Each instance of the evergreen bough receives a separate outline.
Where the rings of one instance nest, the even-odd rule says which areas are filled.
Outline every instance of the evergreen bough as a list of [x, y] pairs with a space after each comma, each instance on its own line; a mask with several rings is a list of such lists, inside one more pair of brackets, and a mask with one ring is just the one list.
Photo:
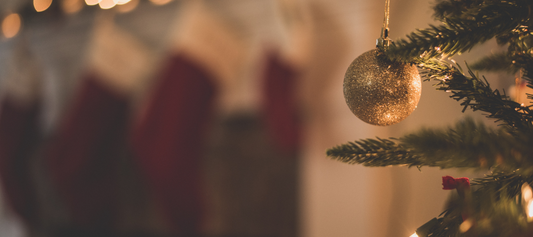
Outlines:
[[[485, 78], [477, 76], [472, 70], [501, 71], [518, 74], [533, 89], [533, 0], [438, 0], [434, 8], [434, 17], [443, 24], [419, 30], [407, 35], [406, 39], [396, 40], [385, 52], [389, 59], [418, 65], [425, 81], [433, 81], [437, 90], [451, 92], [451, 98], [459, 102], [465, 110], [481, 111], [500, 125], [495, 129], [487, 127], [482, 123], [466, 119], [446, 129], [426, 129], [398, 138], [381, 139], [365, 139], [337, 146], [327, 150], [327, 155], [333, 159], [352, 164], [360, 164], [373, 167], [400, 165], [420, 168], [424, 167], [488, 169], [492, 173], [484, 178], [472, 180], [472, 188], [467, 198], [452, 195], [443, 213], [419, 228], [418, 235], [436, 237], [469, 236], [533, 236], [533, 222], [528, 220], [522, 193], [524, 184], [533, 185], [533, 117], [532, 104], [518, 104], [503, 92], [491, 88]], [[486, 56], [464, 70], [450, 58], [454, 55], [468, 51], [475, 46], [494, 38], [501, 45], [507, 48], [506, 52]], [[472, 227], [465, 232], [459, 227], [466, 221], [463, 214], [468, 211]]]

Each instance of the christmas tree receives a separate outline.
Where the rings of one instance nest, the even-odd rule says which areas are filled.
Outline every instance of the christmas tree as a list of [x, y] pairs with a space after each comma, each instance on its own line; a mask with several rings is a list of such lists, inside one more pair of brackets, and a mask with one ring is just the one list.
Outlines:
[[[531, 103], [518, 103], [506, 94], [505, 90], [493, 89], [485, 78], [478, 75], [477, 71], [504, 71], [517, 75], [519, 82], [525, 82], [529, 88], [533, 88], [533, 37], [530, 30], [533, 26], [533, 0], [438, 0], [434, 7], [434, 17], [443, 24], [412, 32], [406, 39], [397, 40], [387, 47], [380, 47], [380, 52], [392, 62], [399, 62], [418, 66], [424, 81], [434, 82], [435, 89], [451, 93], [450, 97], [459, 102], [464, 110], [482, 111], [489, 119], [493, 119], [499, 126], [492, 128], [472, 119], [466, 119], [446, 129], [426, 129], [398, 138], [380, 138], [359, 140], [334, 147], [327, 151], [328, 157], [350, 164], [360, 164], [372, 167], [381, 167], [393, 165], [405, 165], [410, 167], [466, 168], [489, 171], [486, 177], [475, 179], [443, 177], [443, 188], [458, 190], [453, 192], [443, 212], [435, 214], [435, 218], [422, 225], [413, 236], [533, 236], [533, 195], [531, 187], [533, 180], [533, 113]], [[495, 38], [498, 44], [506, 47], [507, 51], [486, 56], [471, 64], [461, 66], [453, 61], [452, 56], [468, 51], [477, 45]], [[528, 95], [528, 99], [533, 99], [533, 95]]]

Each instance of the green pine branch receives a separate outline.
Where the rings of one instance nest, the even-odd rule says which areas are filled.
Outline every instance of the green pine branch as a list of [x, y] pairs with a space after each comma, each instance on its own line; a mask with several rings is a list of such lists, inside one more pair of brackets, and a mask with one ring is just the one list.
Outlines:
[[[524, 78], [533, 85], [530, 72], [533, 72], [533, 57], [531, 53], [531, 38], [528, 32], [530, 22], [529, 15], [529, 10], [533, 1], [444, 1], [437, 5], [436, 9], [441, 9], [438, 15], [446, 18], [446, 24], [439, 26], [432, 26], [428, 29], [418, 31], [407, 36], [409, 40], [400, 40], [389, 47], [386, 51], [386, 55], [392, 60], [401, 61], [417, 64], [422, 70], [426, 80], [437, 80], [436, 89], [452, 93], [450, 97], [460, 102], [464, 111], [469, 108], [475, 111], [487, 112], [487, 117], [503, 122], [513, 128], [532, 130], [533, 115], [529, 104], [522, 106], [497, 90], [493, 90], [485, 79], [481, 79], [468, 68], [466, 75], [459, 66], [454, 66], [445, 62], [446, 57], [469, 50], [476, 45], [496, 36], [501, 42], [509, 42], [509, 50], [504, 58], [500, 53], [475, 64], [476, 69], [504, 70], [513, 71], [522, 70]], [[470, 4], [481, 6], [477, 8], [465, 10], [455, 9], [455, 11], [449, 10], [455, 7]]]
[[[449, 18], [467, 18], [475, 14], [478, 10], [480, 5], [485, 4], [488, 2], [494, 2], [496, 1], [479, 0], [459, 1], [455, 1], [437, 0], [436, 4], [433, 8], [434, 12], [433, 16], [434, 18], [442, 21]], [[498, 2], [500, 0], [495, 0]]]
[[435, 7], [435, 16], [443, 20], [444, 24], [415, 32], [407, 36], [407, 40], [400, 40], [392, 44], [386, 51], [386, 55], [392, 60], [418, 64], [427, 80], [437, 80], [436, 88], [451, 93], [451, 98], [461, 102], [464, 111], [469, 108], [475, 111], [487, 112], [487, 117], [503, 122], [513, 128], [532, 130], [533, 115], [529, 104], [523, 106], [511, 100], [505, 93], [501, 94], [498, 90], [493, 90], [485, 79], [482, 80], [468, 68], [466, 75], [459, 66], [454, 66], [444, 61], [446, 57], [469, 50], [476, 45], [496, 37], [500, 43], [509, 43], [509, 49], [505, 57], [499, 54], [486, 58], [480, 62], [475, 64], [476, 69], [505, 70], [513, 72], [522, 70], [524, 79], [530, 82], [529, 86], [533, 85], [533, 78], [529, 72], [533, 73], [532, 38], [529, 31], [533, 21], [529, 18], [533, 1], [522, 0], [516, 1], [473, 0], [469, 1], [441, 1]]
[[450, 97], [457, 101], [461, 102], [464, 112], [468, 107], [474, 111], [481, 111], [487, 113], [487, 117], [502, 121], [510, 127], [521, 130], [525, 129], [529, 131], [533, 130], [533, 112], [528, 105], [523, 106], [512, 100], [507, 95], [499, 93], [499, 90], [493, 90], [485, 79], [482, 80], [468, 68], [468, 75], [463, 74], [462, 69], [458, 66], [453, 66], [442, 61], [437, 61], [436, 65], [427, 66], [424, 64], [420, 65], [427, 70], [423, 74], [430, 80], [434, 80], [438, 82], [435, 86], [439, 90], [451, 93]]
[[[467, 71], [463, 71], [459, 65], [448, 63], [447, 58], [468, 51], [477, 45], [494, 38], [498, 44], [507, 46], [507, 51], [487, 56], [473, 65], [474, 70], [517, 72], [533, 87], [533, 4], [532, 0], [439, 0], [434, 8], [436, 18], [444, 24], [416, 31], [395, 42], [384, 51], [390, 60], [414, 64], [421, 68], [426, 81], [435, 81], [436, 89], [450, 93], [451, 98], [460, 102], [464, 111], [468, 109], [485, 112], [486, 116], [500, 122], [500, 127], [493, 129], [468, 119], [446, 129], [423, 129], [415, 133], [398, 138], [382, 139], [365, 139], [333, 147], [326, 152], [329, 157], [346, 163], [377, 167], [397, 165], [424, 167], [489, 169], [493, 173], [482, 179], [473, 179], [471, 198], [461, 198], [456, 195], [451, 198], [442, 214], [419, 228], [421, 236], [441, 237], [462, 236], [530, 236], [533, 231], [533, 224], [527, 221], [525, 207], [521, 197], [521, 186], [525, 183], [533, 184], [533, 116], [532, 105], [522, 105], [510, 99], [506, 94], [492, 88], [484, 77], [480, 77], [467, 66]], [[459, 225], [464, 224], [465, 211], [474, 223], [473, 227], [464, 234]]]
[[522, 69], [522, 73], [523, 79], [528, 82], [528, 87], [533, 88], [533, 68], [533, 49], [532, 51], [533, 43], [533, 38], [532, 34], [510, 42], [507, 52], [496, 53], [488, 56], [486, 56], [472, 65], [472, 69], [484, 71], [501, 71], [511, 73], [516, 73]]
[[419, 30], [407, 35], [407, 39], [401, 39], [393, 43], [388, 49], [387, 55], [395, 61], [413, 62], [414, 58], [427, 56], [432, 58], [444, 55], [449, 56], [468, 51], [479, 44], [496, 37], [501, 45], [509, 42], [514, 39], [529, 35], [529, 30], [531, 23], [529, 17], [532, 2], [525, 0], [521, 1], [485, 1], [476, 8], [464, 8], [469, 10], [465, 11], [458, 9], [453, 11], [448, 10], [455, 5], [471, 5], [471, 1], [448, 1], [437, 5], [436, 9], [441, 11], [436, 13], [436, 17], [441, 17], [444, 22], [444, 24], [438, 26], [430, 25], [430, 28]]
[[426, 166], [430, 167], [451, 168], [477, 168], [490, 169], [510, 172], [520, 168], [522, 174], [533, 174], [532, 168], [521, 168], [531, 166], [533, 162], [529, 146], [531, 139], [517, 139], [504, 128], [500, 128], [496, 130], [487, 127], [482, 123], [476, 123], [471, 119], [466, 119], [447, 129], [431, 129], [425, 128], [415, 133], [407, 135], [398, 139], [365, 139], [341, 145], [328, 149], [326, 153], [330, 158], [350, 164], [359, 164], [372, 167], [381, 167], [393, 165], [401, 165], [421, 167]]
[[326, 154], [332, 158], [348, 164], [361, 164], [367, 166], [373, 167], [395, 165], [422, 166], [424, 164], [419, 157], [414, 155], [411, 150], [393, 140], [377, 138], [378, 139], [364, 139], [359, 141], [351, 142], [327, 150]]
[[501, 71], [514, 74], [518, 72], [522, 68], [512, 61], [516, 59], [513, 59], [507, 52], [502, 52], [498, 53], [495, 53], [491, 55], [485, 57], [481, 59], [475, 63], [470, 66], [474, 70], [486, 71], [491, 72], [501, 72]]
[[[487, 117], [493, 119], [497, 122], [502, 121], [506, 125], [517, 130], [526, 130], [531, 131], [533, 128], [533, 112], [530, 105], [522, 105], [514, 101], [503, 92], [503, 95], [498, 89], [492, 89], [486, 78], [480, 79], [469, 67], [466, 75], [458, 64], [454, 65], [445, 61], [445, 59], [439, 59], [425, 56], [412, 61], [421, 68], [422, 75], [426, 81], [436, 81], [435, 86], [437, 90], [443, 91], [451, 93], [450, 97], [460, 102], [463, 107], [463, 112], [469, 108], [475, 111], [480, 111], [485, 112]], [[529, 75], [523, 75], [528, 79], [533, 77], [526, 77]]]

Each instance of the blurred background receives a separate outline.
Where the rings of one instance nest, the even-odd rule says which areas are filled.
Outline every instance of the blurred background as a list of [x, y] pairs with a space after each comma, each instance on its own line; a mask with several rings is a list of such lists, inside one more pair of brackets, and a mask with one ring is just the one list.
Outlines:
[[[385, 1], [355, 0], [100, 0], [1, 0], [0, 10], [2, 36], [0, 40], [0, 165], [1, 190], [0, 201], [0, 237], [97, 236], [314, 237], [410, 236], [421, 225], [440, 214], [449, 191], [442, 190], [441, 176], [477, 176], [463, 171], [398, 167], [369, 168], [332, 161], [325, 156], [326, 148], [363, 138], [400, 136], [424, 127], [441, 127], [450, 125], [467, 114], [483, 120], [479, 113], [462, 112], [462, 107], [445, 93], [434, 90], [431, 82], [424, 82], [419, 107], [405, 120], [396, 125], [381, 127], [369, 125], [356, 118], [345, 104], [342, 90], [343, 74], [353, 59], [374, 47], [383, 23]], [[390, 35], [393, 40], [432, 23], [432, 0], [392, 0], [390, 8]], [[461, 62], [501, 49], [492, 41], [455, 60]], [[515, 82], [507, 75], [485, 74], [494, 88], [507, 88]]]

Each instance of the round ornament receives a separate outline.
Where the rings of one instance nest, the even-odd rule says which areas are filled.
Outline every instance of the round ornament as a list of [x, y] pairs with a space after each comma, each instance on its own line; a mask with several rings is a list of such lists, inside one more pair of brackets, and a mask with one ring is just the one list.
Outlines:
[[373, 49], [362, 54], [353, 61], [347, 70], [345, 74], [343, 86], [345, 100], [351, 111], [360, 119], [367, 123], [375, 125], [383, 126], [395, 124], [401, 121], [411, 114], [417, 106], [421, 95], [421, 79], [416, 66], [398, 62], [392, 62], [386, 58], [379, 49]]

